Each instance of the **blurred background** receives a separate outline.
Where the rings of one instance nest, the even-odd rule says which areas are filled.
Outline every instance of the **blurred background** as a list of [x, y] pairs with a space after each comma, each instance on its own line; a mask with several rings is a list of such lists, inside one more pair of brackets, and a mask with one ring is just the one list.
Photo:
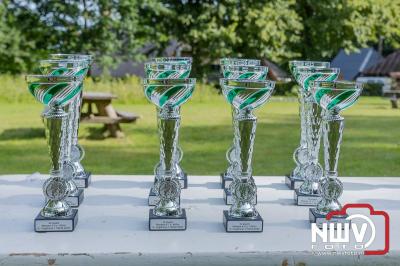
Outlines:
[[[144, 76], [143, 65], [147, 58], [158, 56], [193, 56], [192, 76], [197, 78], [196, 93], [182, 108], [182, 124], [180, 132], [180, 142], [184, 152], [182, 166], [188, 174], [217, 175], [226, 169], [225, 152], [232, 142], [232, 132], [230, 107], [224, 100], [217, 85], [219, 77], [219, 57], [258, 58], [269, 68], [268, 78], [277, 82], [276, 89], [271, 101], [257, 111], [258, 123], [254, 155], [254, 175], [285, 175], [293, 169], [292, 153], [299, 143], [299, 125], [296, 83], [292, 79], [288, 70], [288, 60], [324, 60], [341, 69], [340, 79], [366, 82], [363, 96], [356, 105], [343, 113], [346, 123], [339, 167], [339, 175], [362, 176], [400, 176], [400, 115], [397, 98], [400, 94], [400, 0], [287, 0], [264, 1], [214, 0], [210, 1], [192, 0], [161, 1], [149, 0], [77, 0], [73, 1], [49, 0], [2, 0], [0, 6], [0, 174], [17, 173], [48, 172], [49, 160], [40, 113], [43, 108], [28, 92], [23, 74], [38, 73], [38, 60], [47, 58], [50, 53], [86, 53], [95, 55], [95, 62], [85, 83], [85, 91], [90, 93], [83, 110], [85, 115], [80, 130], [80, 142], [87, 152], [83, 162], [86, 169], [96, 174], [151, 174], [158, 159], [158, 140], [154, 106], [147, 102], [143, 94], [140, 78]], [[126, 119], [120, 123], [118, 134], [90, 118], [101, 106], [91, 103], [90, 95], [95, 98], [98, 92], [106, 93], [114, 109]]]

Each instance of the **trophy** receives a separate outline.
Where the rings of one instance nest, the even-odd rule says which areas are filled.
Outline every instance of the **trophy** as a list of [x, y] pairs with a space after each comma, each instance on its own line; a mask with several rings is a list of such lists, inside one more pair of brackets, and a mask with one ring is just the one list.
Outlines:
[[[264, 66], [238, 65], [221, 65], [221, 71], [224, 78], [229, 79], [237, 79], [260, 80], [265, 80], [268, 72], [268, 68]], [[226, 157], [229, 163], [227, 170], [221, 175], [221, 182], [223, 186], [223, 195], [225, 202], [225, 204], [230, 205], [233, 203], [231, 191], [229, 190], [229, 186], [233, 180], [232, 171], [233, 166], [235, 161], [233, 144], [226, 153]], [[233, 119], [235, 110], [232, 106], [232, 121]], [[254, 198], [254, 204], [256, 204], [257, 198]], [[238, 60], [244, 60], [243, 58]]]
[[195, 79], [186, 78], [188, 79], [144, 79], [144, 93], [148, 100], [157, 106], [158, 128], [160, 140], [160, 166], [156, 168], [154, 189], [159, 198], [154, 208], [149, 210], [149, 230], [154, 231], [165, 231], [186, 230], [187, 225], [186, 210], [180, 207], [180, 199], [181, 185], [178, 178], [176, 168], [178, 157], [177, 147], [178, 141], [178, 135], [180, 123], [180, 106], [188, 100], [193, 93], [195, 85]]
[[[305, 95], [303, 94], [304, 90], [302, 89], [300, 83], [300, 87], [298, 93], [299, 108], [300, 124], [301, 129], [300, 134], [300, 144], [298, 148], [296, 148], [293, 154], [293, 159], [296, 165], [295, 169], [291, 173], [285, 177], [285, 182], [290, 189], [298, 189], [301, 185], [305, 179], [304, 170], [304, 166], [308, 159], [306, 137], [306, 117], [304, 108], [305, 104], [304, 103]], [[289, 67], [292, 74], [294, 76], [297, 67], [305, 67], [322, 68], [326, 68], [330, 66], [330, 62], [310, 61], [289, 61]]]
[[[64, 163], [65, 169], [63, 169], [65, 176], [72, 176], [68, 178], [71, 192], [66, 200], [71, 207], [78, 207], [83, 202], [84, 196], [84, 190], [76, 186], [74, 179], [74, 175], [77, 171], [74, 163], [72, 163], [71, 156], [73, 121], [71, 118], [72, 110], [74, 110], [73, 100], [72, 103], [64, 106], [64, 111], [68, 114], [68, 118], [65, 121], [65, 125], [63, 129], [64, 148], [63, 155], [63, 161], [68, 163]], [[60, 75], [69, 76], [86, 76], [89, 66], [86, 61], [68, 60], [60, 60], [41, 60], [39, 63], [39, 68], [43, 75], [60, 76]]]
[[257, 118], [253, 115], [253, 110], [265, 103], [270, 97], [274, 88], [274, 82], [268, 81], [242, 80], [237, 79], [233, 80], [227, 79], [221, 79], [220, 81], [223, 93], [227, 101], [232, 105], [235, 110], [233, 113], [234, 121], [234, 157], [236, 158], [233, 164], [233, 180], [230, 186], [230, 190], [232, 194], [233, 202], [229, 211], [223, 211], [223, 222], [227, 232], [263, 232], [263, 220], [255, 208], [254, 202], [257, 194], [257, 189], [252, 174], [252, 158], [256, 127]]
[[[191, 69], [192, 58], [186, 57], [160, 57], [158, 58], [154, 58], [145, 64], [145, 69], [146, 77], [150, 79], [184, 79], [189, 77]], [[180, 163], [183, 157], [183, 152], [178, 143], [177, 145], [175, 158], [177, 159], [175, 167], [178, 180], [179, 180], [182, 189], [186, 189], [188, 185], [187, 174], [183, 170], [180, 165]], [[153, 186], [150, 190], [148, 200], [148, 206], [155, 206], [159, 200], [159, 198]], [[154, 171], [155, 177], [157, 172], [157, 169], [161, 167], [161, 161], [154, 167]], [[156, 181], [156, 177], [155, 179], [154, 185]]]
[[26, 78], [29, 90], [34, 97], [40, 102], [49, 107], [43, 114], [46, 136], [48, 143], [51, 162], [50, 178], [45, 181], [43, 185], [43, 191], [46, 198], [46, 204], [35, 219], [34, 224], [35, 232], [73, 231], [77, 223], [78, 217], [78, 210], [70, 207], [65, 199], [71, 194], [71, 190], [69, 179], [73, 176], [64, 174], [64, 169], [69, 168], [64, 165], [68, 163], [63, 156], [64, 148], [63, 129], [68, 114], [62, 109], [81, 93], [82, 85], [82, 77], [72, 76], [28, 75]]
[[338, 200], [343, 191], [343, 184], [338, 178], [338, 173], [337, 168], [344, 126], [344, 119], [339, 112], [353, 105], [359, 97], [362, 91], [362, 84], [350, 82], [331, 82], [315, 81], [311, 83], [311, 92], [316, 102], [325, 112], [323, 118], [324, 165], [325, 166], [324, 177], [320, 182], [320, 190], [323, 198], [318, 202], [316, 208], [311, 208], [309, 212], [309, 218], [311, 223], [316, 223], [318, 227], [322, 227], [322, 223], [326, 222], [337, 224], [350, 222], [346, 220], [347, 215], [335, 215], [327, 222], [326, 215], [333, 211], [340, 211], [342, 207]]
[[310, 92], [310, 81], [333, 81], [337, 79], [339, 72], [339, 68], [319, 68], [297, 67], [294, 74], [297, 81], [301, 86], [302, 90], [304, 111], [306, 119], [306, 135], [307, 161], [302, 166], [304, 170], [304, 181], [299, 188], [294, 190], [294, 199], [296, 204], [302, 206], [314, 206], [320, 201], [319, 182], [323, 175], [323, 170], [318, 161], [321, 135], [322, 109], [315, 101]]
[[[84, 158], [85, 153], [83, 147], [78, 144], [78, 135], [80, 115], [81, 111], [82, 97], [82, 92], [70, 105], [68, 113], [68, 120], [71, 124], [70, 128], [72, 133], [71, 139], [70, 158], [73, 163], [74, 167], [74, 180], [78, 188], [87, 188], [91, 181], [91, 173], [86, 171], [80, 161]], [[74, 61], [82, 61], [88, 65], [87, 69], [82, 69], [82, 73], [75, 73], [81, 75], [86, 76], [89, 68], [93, 61], [93, 55], [77, 54], [50, 54], [51, 59], [59, 60]]]
[[[250, 73], [246, 67], [260, 67], [260, 60], [252, 59], [226, 58], [221, 58], [220, 61], [222, 76], [225, 78], [229, 78], [240, 77], [244, 80], [246, 76], [251, 77], [260, 77], [261, 80], [265, 80], [268, 69], [264, 67], [258, 68], [252, 68]], [[228, 166], [226, 171], [220, 174], [221, 180], [221, 185], [224, 190], [224, 197], [226, 204], [231, 203], [230, 196], [229, 187], [233, 180], [232, 171], [234, 160], [234, 145], [232, 144], [229, 148], [226, 153], [226, 158], [228, 162]], [[232, 106], [232, 122], [235, 109]]]

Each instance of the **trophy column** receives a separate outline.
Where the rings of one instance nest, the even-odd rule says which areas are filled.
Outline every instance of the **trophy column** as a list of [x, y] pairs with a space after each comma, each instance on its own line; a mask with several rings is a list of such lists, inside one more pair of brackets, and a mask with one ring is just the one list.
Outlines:
[[[344, 118], [335, 112], [328, 112], [323, 123], [324, 131], [324, 151], [325, 177], [321, 181], [321, 189], [322, 198], [315, 208], [310, 208], [310, 221], [317, 224], [317, 226], [322, 227], [322, 223], [326, 221], [326, 215], [332, 211], [340, 211], [342, 207], [338, 200], [338, 198], [343, 194], [343, 183], [337, 178], [338, 174], [337, 169], [344, 126]], [[335, 223], [344, 223], [349, 222], [346, 220], [347, 215], [336, 216], [335, 215], [331, 221]]]
[[233, 201], [232, 205], [229, 211], [223, 211], [223, 220], [227, 232], [263, 232], [263, 220], [255, 208], [255, 201], [257, 193], [257, 189], [252, 176], [252, 158], [256, 127], [257, 118], [252, 113], [250, 109], [245, 109], [237, 112], [235, 116], [236, 121], [234, 130], [235, 136], [235, 153], [237, 160], [235, 163], [233, 175], [234, 179], [230, 187], [232, 195]]
[[321, 199], [319, 191], [319, 181], [323, 174], [322, 168], [318, 161], [321, 133], [322, 109], [319, 105], [315, 103], [314, 99], [308, 94], [305, 101], [307, 124], [306, 128], [308, 159], [307, 163], [303, 165], [304, 171], [305, 179], [299, 189], [295, 189], [294, 195], [295, 203], [301, 206], [315, 206]]
[[180, 122], [180, 118], [179, 107], [167, 106], [158, 110], [158, 128], [160, 140], [160, 163], [156, 173], [156, 180], [154, 188], [159, 198], [159, 200], [154, 208], [155, 209], [150, 209], [149, 218], [149, 230], [153, 230], [157, 231], [164, 230], [186, 230], [186, 214], [185, 210], [180, 208], [180, 199], [181, 186], [176, 174], [176, 157], [177, 151], [178, 133]]
[[51, 106], [48, 111], [44, 113], [44, 117], [46, 136], [48, 142], [51, 165], [50, 178], [43, 184], [43, 191], [46, 198], [46, 203], [44, 207], [35, 219], [34, 224], [34, 228], [36, 232], [46, 232], [69, 231], [73, 231], [76, 225], [78, 218], [78, 210], [72, 209], [67, 202], [66, 198], [70, 193], [68, 181], [63, 175], [62, 158], [64, 145], [62, 135], [63, 123], [67, 116], [60, 106]]

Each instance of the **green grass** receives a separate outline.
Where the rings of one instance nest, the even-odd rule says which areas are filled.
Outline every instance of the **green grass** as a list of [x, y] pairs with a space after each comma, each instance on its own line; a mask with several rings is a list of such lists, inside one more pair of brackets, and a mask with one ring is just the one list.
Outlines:
[[[343, 112], [346, 122], [339, 166], [339, 174], [343, 176], [400, 176], [400, 110], [391, 110], [388, 99], [363, 97], [355, 106]], [[104, 139], [100, 132], [101, 125], [92, 125], [82, 124], [80, 132], [80, 143], [85, 147], [86, 153], [84, 164], [86, 168], [96, 174], [152, 174], [154, 165], [158, 160], [158, 138], [156, 128], [155, 109], [150, 103], [142, 102], [127, 104], [120, 100], [115, 103], [117, 109], [134, 112], [141, 115], [141, 119], [135, 124], [122, 124], [126, 137], [122, 139]], [[226, 168], [225, 153], [232, 140], [232, 129], [230, 115], [230, 108], [221, 96], [210, 94], [204, 99], [199, 89], [191, 100], [182, 107], [182, 118], [180, 134], [180, 143], [184, 152], [182, 166], [189, 174], [208, 175], [217, 175]], [[39, 103], [10, 103], [2, 100], [0, 107], [0, 174], [43, 172], [48, 172], [49, 162], [40, 115], [42, 107]], [[254, 175], [284, 175], [293, 168], [292, 153], [298, 143], [299, 134], [298, 103], [293, 99], [285, 98], [281, 101], [274, 99], [257, 111], [258, 121], [254, 153]]]

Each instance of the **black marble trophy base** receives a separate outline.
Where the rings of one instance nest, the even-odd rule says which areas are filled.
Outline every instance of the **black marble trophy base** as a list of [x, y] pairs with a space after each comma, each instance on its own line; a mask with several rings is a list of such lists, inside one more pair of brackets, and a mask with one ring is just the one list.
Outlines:
[[296, 189], [294, 192], [294, 200], [296, 205], [301, 206], [316, 206], [321, 199], [321, 195], [319, 194], [305, 194], [298, 191], [300, 190]]
[[179, 181], [182, 189], [186, 189], [188, 186], [188, 182], [187, 175], [185, 172], [183, 178], [179, 178]]
[[[148, 205], [150, 206], [154, 206], [158, 203], [159, 199], [158, 195], [155, 193], [154, 188], [151, 188], [149, 193], [148, 200]], [[179, 198], [178, 201], [180, 205], [180, 196], [179, 194]]]
[[[231, 192], [228, 188], [225, 188], [223, 191], [223, 197], [226, 205], [232, 205], [233, 203], [233, 198]], [[255, 205], [257, 204], [257, 194], [252, 203]]]
[[221, 173], [220, 175], [221, 183], [221, 187], [222, 189], [229, 188], [229, 187], [233, 180], [234, 179], [230, 177], [226, 177], [226, 174], [225, 173]]
[[315, 208], [310, 208], [309, 211], [309, 217], [310, 223], [314, 223], [316, 224], [318, 228], [322, 229], [324, 223], [327, 223], [328, 227], [327, 226], [328, 230], [330, 228], [330, 224], [334, 223], [334, 228], [337, 229], [337, 225], [341, 223], [341, 229], [344, 229], [346, 223], [350, 225], [350, 220], [345, 219], [349, 216], [347, 215], [333, 216], [330, 220], [326, 220], [326, 215], [324, 215], [317, 213]]
[[223, 222], [226, 232], [233, 233], [252, 233], [263, 232], [263, 220], [259, 213], [258, 216], [254, 218], [238, 218], [230, 217], [229, 215], [229, 211], [225, 210], [224, 212], [223, 210]]
[[91, 181], [91, 172], [85, 172], [85, 176], [83, 177], [75, 178], [74, 180], [78, 188], [86, 188], [90, 185]]
[[79, 190], [75, 193], [71, 195], [66, 198], [67, 203], [72, 207], [75, 208], [79, 207], [82, 202], [83, 202], [84, 198], [84, 189], [77, 189]]
[[293, 190], [297, 189], [301, 186], [304, 181], [299, 179], [293, 178], [292, 174], [285, 176], [285, 183], [289, 188], [289, 189]]
[[157, 216], [153, 214], [153, 209], [149, 209], [149, 230], [152, 231], [182, 231], [186, 230], [187, 226], [187, 220], [186, 213], [185, 209], [182, 209], [182, 211], [181, 215], [177, 216]]
[[35, 232], [70, 232], [74, 231], [75, 228], [78, 221], [78, 210], [76, 209], [72, 209], [72, 214], [66, 217], [45, 217], [41, 215], [41, 213], [38, 214], [34, 221], [34, 228]]

